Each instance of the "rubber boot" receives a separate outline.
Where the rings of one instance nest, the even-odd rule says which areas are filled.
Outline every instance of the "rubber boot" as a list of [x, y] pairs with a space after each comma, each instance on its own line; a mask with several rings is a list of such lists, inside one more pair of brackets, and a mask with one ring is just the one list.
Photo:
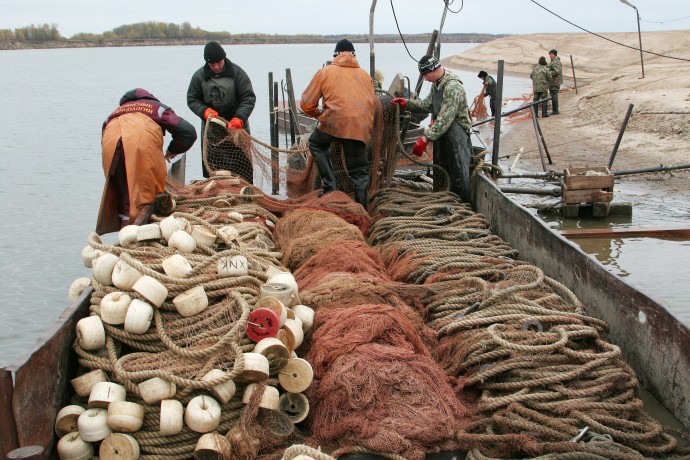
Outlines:
[[368, 191], [365, 189], [355, 189], [354, 192], [354, 197], [356, 202], [360, 204], [366, 209], [367, 209], [368, 205]]
[[330, 160], [330, 152], [327, 150], [322, 150], [311, 145], [310, 144], [313, 160], [317, 167], [321, 180], [323, 194], [337, 190], [337, 184]]

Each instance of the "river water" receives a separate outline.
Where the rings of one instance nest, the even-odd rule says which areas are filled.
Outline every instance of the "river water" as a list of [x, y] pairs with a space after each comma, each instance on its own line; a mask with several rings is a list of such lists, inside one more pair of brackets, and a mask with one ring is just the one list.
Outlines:
[[[68, 287], [74, 279], [90, 275], [90, 270], [83, 266], [80, 254], [94, 228], [104, 180], [101, 165], [100, 140], [102, 122], [115, 108], [122, 94], [135, 87], [144, 87], [199, 129], [199, 121], [186, 107], [186, 92], [192, 73], [202, 65], [203, 45], [158, 47], [98, 48], [0, 51], [0, 99], [2, 106], [0, 113], [0, 238], [0, 365], [12, 364], [22, 358], [69, 304]], [[238, 45], [225, 47], [228, 57], [239, 64], [251, 77], [257, 97], [257, 105], [250, 119], [254, 136], [269, 142], [268, 74], [272, 71], [274, 80], [284, 84], [286, 69], [290, 68], [295, 92], [299, 96], [313, 75], [332, 54], [333, 45]], [[398, 71], [416, 81], [416, 63], [401, 44], [380, 44], [375, 47], [376, 66], [384, 73], [386, 89]], [[186, 180], [201, 179], [200, 147], [198, 141], [188, 154]], [[522, 79], [506, 77], [504, 95], [513, 96], [530, 91], [530, 84]], [[470, 99], [480, 91], [481, 82], [476, 76], [475, 72], [458, 72]], [[443, 44], [441, 56], [456, 54], [475, 46], [469, 44]], [[369, 68], [369, 45], [357, 44], [359, 61], [365, 69]], [[427, 44], [408, 44], [409, 52], [417, 59], [424, 54]], [[421, 95], [428, 93], [426, 82]]]

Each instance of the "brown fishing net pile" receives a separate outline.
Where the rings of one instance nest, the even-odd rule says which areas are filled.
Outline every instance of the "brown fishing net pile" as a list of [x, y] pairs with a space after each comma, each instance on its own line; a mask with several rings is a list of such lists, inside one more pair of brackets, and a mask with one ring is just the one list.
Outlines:
[[294, 270], [325, 246], [334, 241], [345, 240], [363, 241], [363, 237], [360, 231], [356, 226], [349, 224], [332, 213], [316, 210], [291, 210], [277, 225], [274, 234], [277, 247], [284, 253], [283, 264], [290, 269]]
[[[411, 459], [423, 459], [426, 453], [458, 448], [455, 433], [467, 420], [470, 412], [459, 402], [452, 389], [453, 382], [433, 358], [429, 348], [437, 345], [433, 332], [425, 327], [417, 311], [418, 287], [406, 293], [405, 287], [390, 280], [379, 256], [360, 239], [355, 240], [339, 237], [320, 245], [316, 251], [304, 259], [294, 273], [299, 285], [302, 302], [316, 309], [312, 333], [303, 347], [307, 350], [305, 357], [313, 366], [315, 379], [307, 392], [312, 410], [307, 420], [312, 436], [310, 444], [337, 446], [341, 455], [356, 446], [373, 452], [398, 454]], [[330, 213], [307, 211], [290, 211], [276, 224], [276, 242], [327, 227], [336, 236], [338, 229], [349, 227], [343, 222], [333, 221], [334, 216]]]
[[392, 189], [379, 192], [370, 206], [374, 221], [369, 235], [396, 280], [424, 284], [429, 294], [423, 296], [425, 324], [438, 332], [440, 345], [436, 353], [448, 374], [458, 378], [461, 399], [477, 409], [478, 420], [458, 431], [458, 440], [470, 459], [507, 458], [538, 456], [551, 459], [568, 458], [602, 458], [613, 459], [658, 457], [677, 453], [677, 440], [642, 410], [642, 402], [637, 393], [638, 382], [631, 368], [622, 361], [620, 349], [604, 340], [608, 327], [603, 321], [587, 316], [584, 307], [570, 291], [535, 267], [514, 259], [518, 253], [488, 231], [484, 217], [458, 207], [451, 195], [432, 203], [419, 200], [417, 192]]
[[488, 118], [488, 114], [486, 106], [485, 101], [484, 91], [482, 90], [479, 95], [474, 98], [470, 108], [470, 113], [473, 120], [479, 121]]

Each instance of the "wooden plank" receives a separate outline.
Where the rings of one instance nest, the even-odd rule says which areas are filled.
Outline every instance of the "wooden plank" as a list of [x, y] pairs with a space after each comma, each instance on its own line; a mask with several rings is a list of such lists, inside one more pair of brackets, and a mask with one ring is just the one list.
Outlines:
[[16, 428], [12, 410], [13, 390], [12, 374], [4, 368], [0, 368], [0, 458], [7, 458], [7, 454], [11, 451], [19, 447]]
[[606, 189], [571, 190], [567, 186], [563, 185], [562, 188], [562, 199], [565, 204], [593, 203], [596, 202], [610, 202], [613, 198], [613, 192]]
[[672, 238], [683, 238], [690, 239], [690, 229], [635, 229], [625, 228], [623, 229], [580, 229], [568, 230], [561, 232], [561, 235], [567, 238], [607, 238], [630, 237]]

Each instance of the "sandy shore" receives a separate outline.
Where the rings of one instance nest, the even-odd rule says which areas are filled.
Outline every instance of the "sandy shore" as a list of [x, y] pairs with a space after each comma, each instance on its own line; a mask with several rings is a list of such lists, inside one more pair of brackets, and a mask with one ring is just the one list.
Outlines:
[[[643, 49], [659, 54], [683, 59], [674, 59], [644, 53], [644, 79], [642, 75], [639, 51], [621, 46], [593, 35], [583, 33], [563, 34], [536, 34], [506, 37], [482, 44], [462, 54], [444, 59], [444, 64], [454, 68], [485, 70], [495, 77], [498, 59], [504, 60], [505, 73], [528, 75], [539, 56], [548, 56], [548, 50], [556, 48], [562, 61], [565, 81], [560, 94], [560, 115], [538, 120], [554, 164], [548, 167], [559, 172], [566, 167], [587, 167], [607, 165], [629, 105], [633, 104], [632, 114], [611, 170], [628, 170], [666, 165], [690, 164], [690, 30], [677, 31], [642, 33]], [[501, 155], [511, 155], [510, 164], [522, 148], [518, 169], [525, 171], [542, 171], [533, 124], [525, 119], [514, 123], [500, 141]], [[690, 204], [690, 172], [684, 170], [673, 174], [634, 176], [623, 176], [616, 181], [654, 181], [653, 187], [659, 194], [684, 199]], [[638, 46], [638, 35], [634, 33], [603, 34], [609, 39], [634, 47]], [[575, 70], [574, 81], [571, 55]], [[531, 100], [531, 94], [524, 97]]]

